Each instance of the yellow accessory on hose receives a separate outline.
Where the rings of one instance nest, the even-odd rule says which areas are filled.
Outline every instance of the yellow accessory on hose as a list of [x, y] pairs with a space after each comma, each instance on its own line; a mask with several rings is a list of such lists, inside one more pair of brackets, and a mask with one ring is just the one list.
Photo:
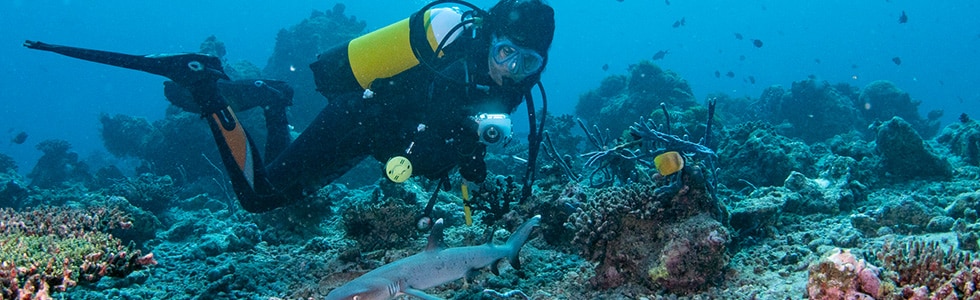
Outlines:
[[462, 200], [463, 198], [464, 216], [465, 222], [467, 226], [472, 226], [471, 208], [468, 202], [469, 198], [468, 187], [466, 183], [462, 183], [461, 186]]

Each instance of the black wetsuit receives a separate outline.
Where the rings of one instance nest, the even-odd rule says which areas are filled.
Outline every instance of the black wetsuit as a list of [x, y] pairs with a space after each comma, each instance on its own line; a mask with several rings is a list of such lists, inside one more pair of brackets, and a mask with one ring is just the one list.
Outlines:
[[[330, 100], [327, 106], [298, 138], [283, 149], [288, 142], [284, 106], [264, 104], [246, 95], [289, 96], [287, 100], [279, 99], [274, 103], [291, 103], [292, 90], [280, 83], [262, 85], [257, 81], [228, 81], [217, 58], [201, 54], [157, 55], [140, 56], [27, 41], [24, 45], [29, 48], [50, 51], [81, 59], [153, 73], [173, 80], [177, 85], [168, 84], [168, 95], [190, 95], [200, 109], [196, 110], [174, 96], [171, 101], [187, 110], [200, 112], [209, 123], [238, 198], [245, 209], [254, 212], [267, 211], [293, 202], [341, 176], [369, 155], [383, 162], [394, 156], [405, 156], [412, 162], [415, 175], [437, 178], [445, 177], [456, 165], [464, 179], [481, 183], [487, 174], [484, 159], [486, 146], [479, 142], [473, 117], [479, 113], [511, 113], [521, 102], [530, 85], [500, 87], [488, 75], [485, 41], [468, 40], [456, 42], [446, 49], [447, 57], [426, 65], [419, 65], [392, 77], [377, 79], [370, 85], [375, 97], [365, 98], [362, 89], [335, 89], [322, 82], [345, 84], [344, 79], [317, 78], [319, 91]], [[245, 109], [257, 105], [265, 108], [270, 135], [266, 163], [260, 158], [251, 140], [239, 125], [227, 98], [243, 98]], [[333, 64], [332, 60], [345, 60], [344, 55], [321, 56], [317, 63]]]
[[[480, 113], [510, 113], [521, 103], [524, 93], [519, 89], [502, 88], [493, 83], [487, 72], [485, 56], [477, 56], [483, 58], [483, 66], [471, 60], [462, 59], [450, 62], [436, 73], [424, 66], [420, 65], [389, 78], [375, 79], [370, 88], [374, 96], [366, 99], [362, 90], [351, 92], [335, 92], [328, 88], [321, 88], [321, 93], [328, 98], [329, 104], [283, 154], [268, 164], [266, 171], [272, 184], [293, 199], [302, 196], [303, 189], [316, 189], [341, 176], [369, 154], [382, 163], [395, 156], [404, 156], [412, 162], [414, 175], [435, 178], [445, 177], [457, 165], [463, 177], [469, 181], [482, 182], [486, 176], [485, 154], [486, 148], [476, 135], [477, 123], [471, 118]], [[326, 63], [336, 57], [322, 57], [319, 63]], [[470, 84], [463, 83], [468, 76]]]

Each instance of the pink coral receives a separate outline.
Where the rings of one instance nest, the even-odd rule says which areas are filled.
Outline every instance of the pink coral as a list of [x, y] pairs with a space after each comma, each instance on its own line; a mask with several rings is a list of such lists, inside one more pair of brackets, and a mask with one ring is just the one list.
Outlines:
[[842, 250], [838, 248], [832, 251], [825, 257], [818, 262], [810, 265], [807, 291], [810, 299], [870, 299], [881, 298], [883, 291], [878, 268], [855, 256], [847, 249]]

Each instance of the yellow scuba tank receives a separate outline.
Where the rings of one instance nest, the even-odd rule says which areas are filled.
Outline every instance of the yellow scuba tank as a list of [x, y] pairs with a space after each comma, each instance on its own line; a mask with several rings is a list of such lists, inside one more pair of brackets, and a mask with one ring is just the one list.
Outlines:
[[436, 8], [414, 14], [410, 17], [354, 39], [346, 44], [335, 47], [319, 55], [318, 60], [311, 65], [318, 90], [322, 93], [353, 92], [368, 89], [375, 79], [391, 77], [419, 65], [418, 55], [433, 55], [440, 43], [447, 35], [452, 34], [447, 41], [447, 45], [458, 37], [459, 31], [450, 32], [454, 26], [462, 22], [462, 15], [457, 9], [447, 8]]

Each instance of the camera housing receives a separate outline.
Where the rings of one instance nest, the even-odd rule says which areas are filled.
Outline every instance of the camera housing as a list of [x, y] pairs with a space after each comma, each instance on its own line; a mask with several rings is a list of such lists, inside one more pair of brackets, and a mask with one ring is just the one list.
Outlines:
[[484, 113], [473, 117], [477, 124], [477, 133], [481, 142], [488, 145], [492, 145], [501, 143], [510, 139], [512, 134], [512, 122], [507, 114], [490, 114]]

